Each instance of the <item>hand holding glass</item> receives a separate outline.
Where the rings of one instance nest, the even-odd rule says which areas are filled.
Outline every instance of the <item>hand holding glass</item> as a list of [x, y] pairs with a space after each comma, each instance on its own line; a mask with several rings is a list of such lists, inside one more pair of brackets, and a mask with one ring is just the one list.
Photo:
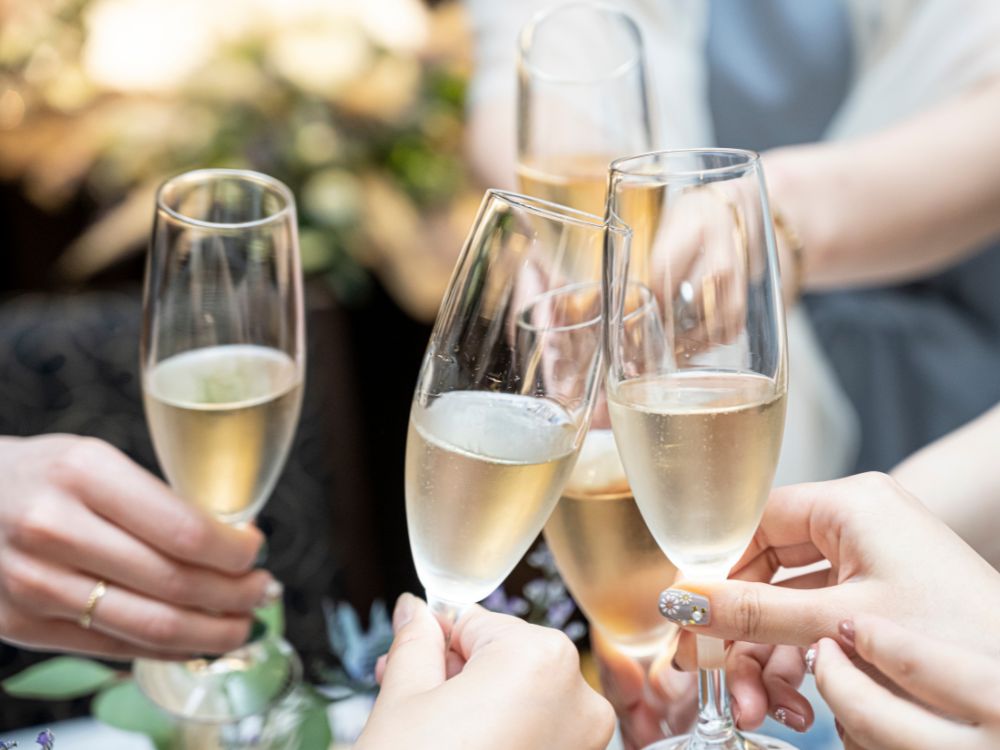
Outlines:
[[[626, 472], [643, 516], [661, 548], [688, 578], [723, 579], [745, 550], [759, 522], [770, 488], [783, 434], [787, 374], [784, 321], [770, 216], [758, 156], [750, 152], [722, 149], [652, 153], [612, 163], [608, 210], [635, 231], [631, 253], [608, 257], [608, 394], [612, 424]], [[693, 735], [669, 740], [656, 747], [725, 750], [789, 747], [768, 738], [739, 736], [732, 722], [722, 667], [722, 642], [699, 638], [700, 663], [712, 670], [701, 671], [699, 722]], [[630, 320], [626, 305], [630, 289], [643, 288], [656, 300], [657, 314]], [[693, 622], [704, 614], [692, 609]]]
[[[147, 417], [159, 461], [173, 488], [188, 502], [232, 524], [252, 520], [268, 498], [284, 464], [299, 415], [305, 358], [302, 289], [294, 199], [286, 186], [263, 174], [234, 170], [200, 170], [171, 179], [160, 188], [151, 245], [147, 263], [141, 348], [142, 383]], [[199, 659], [185, 663], [136, 661], [134, 669], [138, 683], [154, 702], [176, 715], [206, 721], [227, 721], [266, 710], [297, 678], [300, 668], [291, 647], [279, 639], [261, 639], [215, 660]]]

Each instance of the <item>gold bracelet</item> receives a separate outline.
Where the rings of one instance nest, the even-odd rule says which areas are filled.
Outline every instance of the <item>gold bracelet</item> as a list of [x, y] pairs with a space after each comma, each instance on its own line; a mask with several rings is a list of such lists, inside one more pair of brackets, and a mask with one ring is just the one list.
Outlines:
[[[775, 228], [781, 235], [790, 252], [792, 268], [788, 277], [793, 282], [788, 298], [790, 302], [796, 301], [801, 295], [804, 278], [804, 243], [795, 227], [791, 224], [780, 210], [772, 208], [772, 219]], [[779, 269], [782, 273], [786, 269], [781, 269], [779, 263]]]

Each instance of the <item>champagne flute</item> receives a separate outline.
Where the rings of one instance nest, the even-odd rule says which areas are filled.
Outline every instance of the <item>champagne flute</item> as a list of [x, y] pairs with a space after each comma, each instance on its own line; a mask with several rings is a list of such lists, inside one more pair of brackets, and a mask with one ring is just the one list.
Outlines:
[[[766, 503], [779, 453], [784, 425], [787, 367], [784, 320], [774, 240], [759, 157], [749, 151], [716, 149], [658, 152], [614, 161], [610, 173], [608, 210], [633, 229], [635, 237], [630, 253], [607, 257], [608, 342], [609, 362], [607, 385], [611, 419], [623, 463], [643, 516], [664, 553], [690, 578], [724, 579], [750, 542]], [[755, 735], [741, 736], [735, 729], [725, 685], [723, 643], [699, 636], [699, 718], [693, 734], [655, 744], [656, 749], [735, 750], [790, 748], [786, 743]], [[635, 283], [648, 288], [657, 301], [658, 316], [647, 316], [639, 328], [627, 325], [626, 290]], [[695, 624], [705, 613], [692, 607], [690, 623]], [[662, 607], [675, 607], [678, 602], [662, 601]], [[636, 337], [650, 340], [637, 347]]]
[[[618, 156], [651, 150], [653, 125], [645, 71], [644, 50], [638, 25], [627, 13], [613, 6], [588, 0], [547, 8], [536, 14], [520, 33], [518, 61], [517, 176], [522, 192], [596, 214], [604, 212], [608, 165]], [[578, 463], [545, 529], [545, 537], [567, 587], [591, 623], [620, 648], [646, 664], [664, 649], [677, 630], [661, 617], [654, 597], [676, 578], [676, 569], [662, 554], [641, 517], [619, 459], [602, 394]], [[601, 254], [590, 258], [596, 270], [601, 265]]]
[[[157, 456], [172, 487], [187, 501], [231, 524], [252, 521], [273, 489], [288, 454], [300, 411], [305, 358], [302, 289], [294, 198], [286, 186], [266, 175], [244, 170], [208, 169], [186, 173], [165, 182], [158, 191], [152, 239], [146, 267], [141, 342], [141, 370], [145, 409]], [[191, 720], [227, 722], [265, 711], [287, 693], [302, 671], [292, 648], [279, 638], [262, 638], [216, 659], [200, 659], [179, 663], [137, 660], [133, 668], [137, 683], [150, 699], [169, 712]]]
[[585, 0], [543, 9], [521, 30], [518, 53], [517, 172], [520, 189], [528, 194], [595, 214], [603, 214], [608, 164], [619, 156], [651, 150], [653, 125], [647, 87], [643, 45], [638, 25], [628, 14], [612, 5]]
[[452, 624], [465, 606], [485, 598], [502, 582], [538, 535], [569, 476], [587, 428], [601, 373], [603, 323], [600, 278], [590, 263], [579, 260], [601, 251], [606, 238], [616, 246], [627, 241], [628, 230], [608, 226], [598, 217], [512, 193], [490, 190], [486, 195], [460, 257], [437, 318], [418, 379], [410, 416], [406, 455], [406, 506], [410, 542], [417, 572], [433, 609], [446, 624]]

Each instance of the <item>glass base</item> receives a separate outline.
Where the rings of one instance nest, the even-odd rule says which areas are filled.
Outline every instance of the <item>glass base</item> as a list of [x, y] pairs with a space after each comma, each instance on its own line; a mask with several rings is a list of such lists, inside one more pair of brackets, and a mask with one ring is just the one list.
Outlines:
[[717, 741], [701, 740], [691, 735], [680, 736], [666, 739], [648, 746], [642, 750], [798, 750], [796, 747], [783, 741], [761, 735], [749, 733], [745, 734], [741, 733], [725, 739]]
[[287, 696], [301, 680], [302, 665], [294, 650], [283, 638], [267, 637], [247, 644], [214, 660], [198, 659], [185, 662], [167, 662], [148, 660], [136, 660], [133, 665], [133, 674], [138, 686], [151, 701], [168, 713], [188, 721], [215, 723], [231, 723], [250, 716], [263, 714]]

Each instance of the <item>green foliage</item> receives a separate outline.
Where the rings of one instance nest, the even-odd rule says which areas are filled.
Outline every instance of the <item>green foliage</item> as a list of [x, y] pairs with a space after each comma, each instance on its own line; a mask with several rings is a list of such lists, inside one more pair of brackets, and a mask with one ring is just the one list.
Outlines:
[[178, 728], [172, 719], [153, 705], [141, 692], [134, 681], [127, 680], [104, 689], [96, 697], [92, 705], [92, 712], [95, 718], [108, 725], [129, 731], [138, 732], [149, 737], [158, 750], [167, 750], [172, 747]]
[[37, 664], [3, 681], [1, 686], [10, 695], [22, 698], [34, 698], [58, 700], [72, 699], [91, 694], [115, 679], [116, 675], [115, 671], [104, 665], [88, 659], [65, 656], [60, 656]]

